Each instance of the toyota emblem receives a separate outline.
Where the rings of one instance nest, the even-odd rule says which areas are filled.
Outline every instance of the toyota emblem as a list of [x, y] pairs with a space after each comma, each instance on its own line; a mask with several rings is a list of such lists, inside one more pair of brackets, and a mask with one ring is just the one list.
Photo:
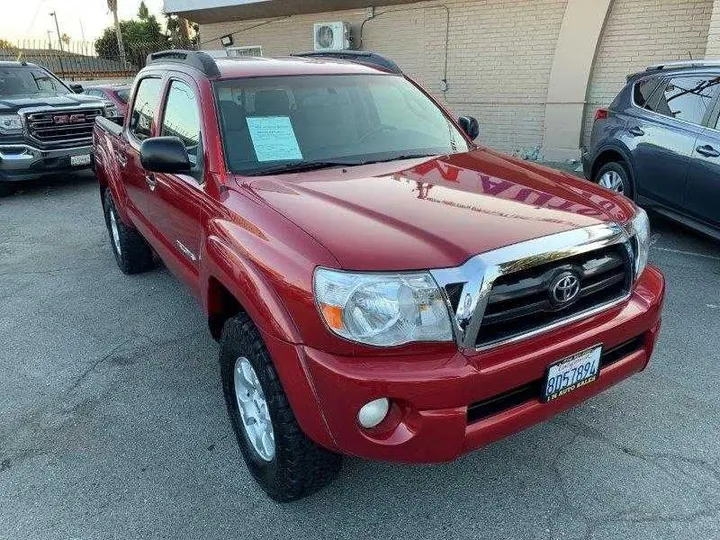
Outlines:
[[555, 277], [549, 288], [551, 302], [556, 306], [565, 306], [577, 299], [580, 292], [580, 279], [576, 273], [570, 271], [566, 271]]

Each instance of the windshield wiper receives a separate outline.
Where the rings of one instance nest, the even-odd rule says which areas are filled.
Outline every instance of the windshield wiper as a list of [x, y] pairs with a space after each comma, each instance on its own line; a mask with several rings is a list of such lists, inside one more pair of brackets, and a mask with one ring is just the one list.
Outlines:
[[353, 166], [361, 164], [354, 161], [316, 161], [314, 162], [291, 162], [265, 168], [255, 171], [246, 173], [246, 176], [261, 176], [284, 173], [301, 172], [316, 170], [327, 168]]
[[383, 163], [411, 159], [416, 159], [428, 157], [434, 157], [440, 154], [424, 154], [420, 153], [418, 154], [407, 154], [395, 156], [388, 158], [384, 159], [370, 160], [357, 163], [359, 165], [363, 165], [379, 163]]

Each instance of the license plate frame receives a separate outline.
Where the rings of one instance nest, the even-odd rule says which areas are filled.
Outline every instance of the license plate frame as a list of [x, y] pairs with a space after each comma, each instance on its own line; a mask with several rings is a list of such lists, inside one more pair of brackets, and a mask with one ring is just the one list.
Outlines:
[[91, 164], [91, 154], [82, 154], [78, 155], [70, 156], [70, 167], [83, 166], [87, 166]]
[[[543, 382], [541, 401], [545, 403], [566, 395], [580, 388], [597, 380], [600, 375], [600, 362], [604, 345], [598, 344], [561, 359], [548, 365]], [[578, 369], [582, 370], [582, 377], [577, 377]], [[563, 376], [568, 375], [567, 382]], [[590, 364], [589, 369], [586, 364]], [[554, 384], [550, 384], [552, 379]], [[560, 380], [556, 379], [560, 376]]]

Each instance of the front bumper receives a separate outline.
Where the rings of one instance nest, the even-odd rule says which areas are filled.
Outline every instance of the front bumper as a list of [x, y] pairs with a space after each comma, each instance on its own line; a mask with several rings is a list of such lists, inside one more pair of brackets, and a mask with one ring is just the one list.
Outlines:
[[[654, 267], [647, 267], [628, 301], [607, 311], [533, 338], [466, 356], [457, 351], [412, 356], [343, 357], [301, 346], [284, 347], [281, 354], [288, 354], [292, 349], [302, 364], [310, 387], [285, 384], [293, 409], [302, 399], [292, 395], [292, 386], [299, 392], [313, 392], [319, 411], [311, 414], [306, 400], [296, 415], [305, 432], [318, 443], [343, 453], [374, 459], [410, 462], [436, 462], [447, 461], [545, 420], [597, 394], [646, 367], [659, 332], [665, 285], [663, 276]], [[623, 348], [603, 367], [597, 380], [548, 403], [541, 403], [538, 392], [525, 394], [525, 399], [506, 399], [504, 409], [498, 402], [522, 388], [531, 388], [542, 380], [548, 364], [600, 343], [607, 352], [623, 344], [633, 343], [632, 348]], [[360, 428], [356, 420], [358, 411], [365, 403], [381, 397], [389, 397], [393, 404], [387, 418], [372, 431]], [[478, 406], [485, 412], [478, 416]]]
[[[46, 149], [41, 149], [25, 144], [0, 144], [0, 181], [7, 182], [33, 180], [48, 174], [55, 174], [75, 171], [92, 167], [93, 149], [90, 144], [68, 148]], [[91, 164], [76, 166], [70, 166], [70, 156], [84, 155], [91, 155]]]

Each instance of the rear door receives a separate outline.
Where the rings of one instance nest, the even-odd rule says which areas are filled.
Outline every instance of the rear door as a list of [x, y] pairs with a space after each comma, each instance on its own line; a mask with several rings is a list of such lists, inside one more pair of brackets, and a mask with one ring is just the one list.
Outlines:
[[157, 235], [157, 230], [153, 225], [151, 217], [153, 207], [152, 202], [153, 197], [151, 180], [142, 166], [140, 159], [140, 144], [146, 139], [155, 135], [156, 127], [155, 119], [158, 113], [163, 85], [161, 76], [146, 76], [138, 82], [132, 107], [130, 119], [123, 148], [119, 151], [117, 156], [127, 191], [131, 210], [135, 223], [151, 244]]
[[[708, 126], [697, 139], [689, 165], [687, 191], [683, 207], [685, 212], [692, 217], [698, 219], [716, 227], [720, 227], [720, 99], [716, 99], [715, 105], [708, 121]], [[720, 80], [720, 72], [718, 78], [714, 79], [716, 85]]]
[[146, 173], [154, 183], [152, 206], [150, 218], [157, 230], [162, 244], [161, 251], [166, 251], [169, 257], [163, 256], [164, 262], [192, 287], [197, 285], [202, 239], [202, 217], [206, 200], [203, 131], [198, 97], [200, 93], [195, 80], [180, 73], [171, 73], [162, 101], [158, 124], [158, 136], [178, 136], [184, 144], [193, 165], [189, 174]]
[[709, 115], [716, 88], [712, 83], [713, 76], [675, 76], [664, 78], [653, 90], [651, 95], [643, 95], [642, 85], [653, 78], [638, 82], [634, 94], [634, 104], [626, 128], [634, 163], [637, 193], [640, 198], [649, 198], [666, 206], [678, 209], [682, 207], [687, 187], [688, 166], [697, 139], [704, 130], [703, 123]]

